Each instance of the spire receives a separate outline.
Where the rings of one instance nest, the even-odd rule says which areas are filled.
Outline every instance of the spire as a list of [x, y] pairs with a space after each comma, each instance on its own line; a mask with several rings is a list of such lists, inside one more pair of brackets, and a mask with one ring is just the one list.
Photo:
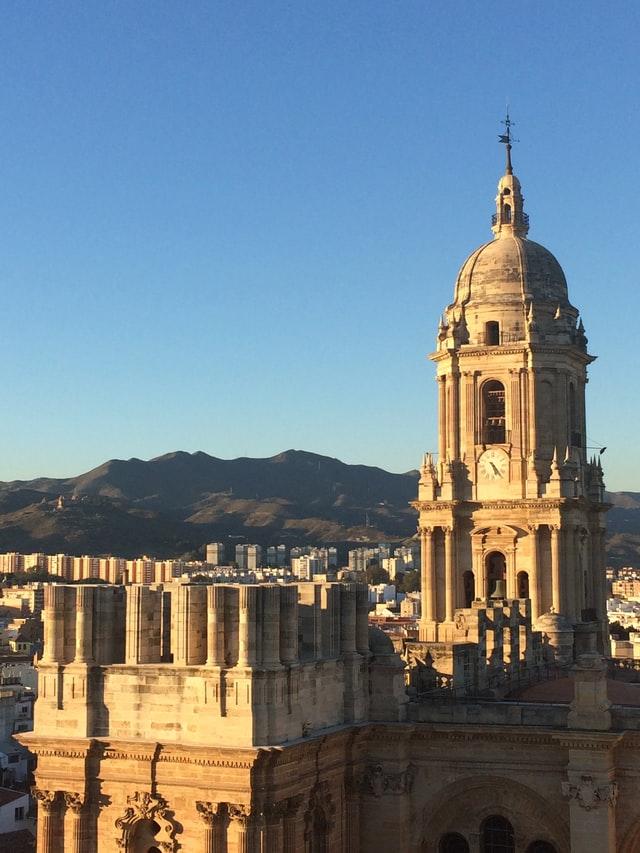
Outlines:
[[509, 175], [513, 174], [511, 158], [512, 143], [511, 132], [511, 128], [514, 123], [510, 118], [507, 106], [506, 117], [501, 123], [505, 125], [506, 133], [499, 136], [499, 141], [505, 145], [506, 155], [506, 169], [505, 174]]
[[514, 124], [507, 109], [506, 117], [502, 122], [505, 126], [506, 132], [498, 136], [499, 142], [505, 145], [506, 155], [505, 173], [498, 184], [498, 195], [496, 199], [496, 213], [492, 218], [492, 230], [495, 236], [509, 235], [525, 237], [528, 232], [529, 223], [527, 214], [523, 210], [523, 198], [518, 178], [513, 173], [511, 154], [512, 145], [514, 141], [511, 130]]

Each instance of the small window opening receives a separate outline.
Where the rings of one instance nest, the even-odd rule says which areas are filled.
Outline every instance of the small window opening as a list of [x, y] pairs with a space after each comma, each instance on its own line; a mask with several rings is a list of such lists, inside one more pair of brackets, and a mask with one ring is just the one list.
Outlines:
[[505, 204], [503, 210], [503, 214], [504, 222], [506, 223], [510, 223], [511, 221], [511, 207], [509, 204]]
[[485, 341], [486, 345], [492, 346], [500, 344], [500, 326], [498, 321], [490, 321], [485, 324]]
[[484, 384], [482, 391], [483, 415], [483, 430], [482, 441], [486, 444], [504, 444], [506, 439], [505, 394], [504, 386], [498, 380], [490, 380]]
[[504, 555], [500, 552], [495, 551], [488, 554], [485, 562], [486, 566], [487, 588], [486, 597], [491, 597], [496, 591], [499, 580], [504, 585], [506, 574], [506, 560]]
[[514, 853], [515, 849], [514, 831], [512, 826], [509, 821], [500, 816], [490, 816], [483, 823], [481, 833], [481, 849], [482, 853]]
[[518, 599], [525, 599], [529, 598], [529, 577], [527, 572], [522, 571], [517, 574], [517, 583]]
[[510, 195], [510, 189], [507, 187], [503, 189], [503, 195], [506, 196]]

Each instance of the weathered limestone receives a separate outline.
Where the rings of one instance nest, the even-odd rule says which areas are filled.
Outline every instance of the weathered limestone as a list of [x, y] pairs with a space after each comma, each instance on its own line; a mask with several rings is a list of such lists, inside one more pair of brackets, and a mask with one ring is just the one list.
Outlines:
[[[76, 588], [53, 586], [47, 589], [47, 637], [50, 643], [40, 664], [41, 700], [36, 710], [38, 730], [53, 735], [63, 731], [85, 737], [99, 736], [151, 738], [160, 736], [178, 742], [208, 742], [214, 731], [240, 746], [288, 741], [317, 728], [365, 719], [368, 707], [361, 690], [361, 664], [369, 657], [366, 586], [333, 584], [214, 586], [177, 583], [162, 587], [131, 585], [125, 588], [126, 600], [120, 610], [121, 588], [87, 585]], [[104, 620], [117, 614], [126, 628], [125, 648], [106, 645]], [[165, 660], [164, 646], [171, 648], [172, 661]]]

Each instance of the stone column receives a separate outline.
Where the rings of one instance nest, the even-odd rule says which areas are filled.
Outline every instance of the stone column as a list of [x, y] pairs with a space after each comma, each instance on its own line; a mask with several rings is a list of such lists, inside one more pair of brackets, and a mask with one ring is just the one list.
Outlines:
[[229, 804], [228, 809], [232, 839], [235, 844], [236, 853], [259, 853], [259, 848], [261, 845], [256, 844], [254, 828], [254, 818], [251, 813], [251, 807], [247, 805], [237, 804]]
[[42, 663], [64, 663], [64, 616], [65, 586], [49, 584], [45, 588], [45, 598], [43, 615], [44, 629], [44, 645]]
[[532, 623], [535, 623], [540, 614], [540, 582], [539, 559], [538, 524], [530, 524], [528, 527], [530, 537], [531, 549], [531, 562], [529, 584], [529, 596], [531, 603]]
[[445, 622], [452, 622], [453, 618], [455, 602], [454, 563], [454, 553], [455, 541], [454, 532], [452, 527], [444, 527], [445, 543]]
[[89, 664], [93, 662], [92, 633], [93, 629], [93, 598], [94, 590], [91, 586], [81, 585], [76, 588], [76, 626], [75, 663]]
[[57, 792], [33, 788], [32, 793], [38, 804], [37, 829], [37, 853], [59, 853], [61, 848], [59, 834], [56, 827], [57, 819]]
[[287, 801], [283, 801], [266, 807], [264, 813], [264, 840], [263, 849], [264, 853], [282, 853], [284, 842], [284, 833], [283, 820], [287, 814], [288, 806]]
[[355, 584], [350, 583], [348, 584], [342, 584], [340, 588], [341, 593], [340, 634], [340, 655], [350, 655], [356, 652], [356, 588]]
[[286, 585], [281, 588], [280, 593], [280, 659], [285, 664], [291, 665], [298, 662], [298, 589], [296, 585]]
[[458, 372], [451, 374], [451, 404], [450, 439], [451, 455], [454, 460], [460, 459], [460, 403], [459, 396], [460, 376]]
[[435, 563], [434, 545], [433, 528], [427, 527], [423, 529], [423, 553], [422, 602], [424, 606], [423, 619], [428, 622], [434, 622], [436, 619], [437, 607], [437, 597]]
[[224, 620], [225, 586], [214, 584], [207, 587], [207, 666], [221, 667], [225, 666], [225, 647]]
[[203, 853], [222, 853], [227, 848], [223, 838], [224, 824], [224, 815], [225, 809], [224, 804], [215, 802], [204, 802], [196, 801], [196, 808], [204, 824], [205, 830], [204, 836]]
[[263, 667], [272, 669], [280, 668], [280, 587], [276, 585], [264, 585], [259, 588], [262, 596], [262, 654], [261, 658]]
[[369, 654], [368, 623], [368, 589], [366, 585], [358, 583], [356, 587], [356, 649], [358, 653], [366, 656]]
[[536, 405], [536, 369], [531, 367], [528, 372], [528, 422], [529, 448], [530, 454], [538, 451], [537, 444]]
[[440, 481], [442, 478], [442, 467], [446, 459], [446, 431], [447, 423], [446, 400], [446, 375], [441, 375], [437, 377], [438, 387], [438, 413], [439, 421], [438, 432], [439, 440], [438, 461], [440, 469]]
[[65, 836], [65, 850], [69, 853], [85, 853], [87, 846], [85, 836], [85, 801], [84, 796], [76, 792], [64, 792], [64, 800], [67, 812], [71, 816], [70, 827], [70, 842]]
[[298, 829], [298, 814], [303, 801], [303, 795], [297, 795], [288, 799], [283, 824], [283, 853], [299, 853], [300, 848], [297, 843]]
[[256, 666], [256, 628], [257, 606], [257, 586], [244, 585], [240, 587], [239, 594], [239, 651], [238, 666], [250, 668]]
[[551, 541], [551, 570], [552, 592], [552, 605], [555, 613], [562, 613], [562, 608], [561, 580], [560, 571], [560, 529], [559, 525], [550, 525]]

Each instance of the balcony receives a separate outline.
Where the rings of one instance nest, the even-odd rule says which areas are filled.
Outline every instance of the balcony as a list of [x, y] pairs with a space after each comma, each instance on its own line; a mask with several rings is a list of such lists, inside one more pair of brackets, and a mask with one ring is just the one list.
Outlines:
[[[513, 224], [526, 227], [527, 229], [529, 226], [529, 215], [525, 213], [521, 213], [513, 217], [511, 221], [506, 221], [502, 224]], [[498, 218], [497, 214], [493, 214], [491, 218], [491, 222], [492, 226], [496, 226]]]

